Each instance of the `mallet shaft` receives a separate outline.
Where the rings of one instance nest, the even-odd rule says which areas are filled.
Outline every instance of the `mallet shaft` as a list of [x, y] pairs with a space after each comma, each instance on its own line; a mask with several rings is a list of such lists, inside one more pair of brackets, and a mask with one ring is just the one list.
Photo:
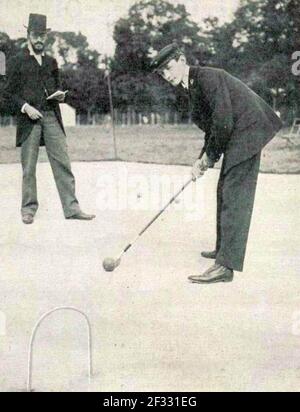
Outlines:
[[134, 240], [129, 243], [123, 250], [117, 259], [120, 259], [124, 253], [126, 253], [137, 240], [157, 219], [167, 208], [170, 204], [171, 205], [174, 201], [184, 190], [193, 180], [193, 178], [190, 178], [181, 188], [168, 202], [149, 222], [138, 234], [134, 239]]

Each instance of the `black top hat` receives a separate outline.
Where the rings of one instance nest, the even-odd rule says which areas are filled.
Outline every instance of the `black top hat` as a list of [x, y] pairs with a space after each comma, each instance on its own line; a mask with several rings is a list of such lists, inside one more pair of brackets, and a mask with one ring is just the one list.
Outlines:
[[23, 26], [29, 31], [32, 31], [44, 33], [51, 31], [51, 29], [49, 28], [47, 28], [47, 18], [45, 15], [37, 14], [32, 14], [32, 12], [29, 16], [29, 20], [28, 27], [27, 26]]

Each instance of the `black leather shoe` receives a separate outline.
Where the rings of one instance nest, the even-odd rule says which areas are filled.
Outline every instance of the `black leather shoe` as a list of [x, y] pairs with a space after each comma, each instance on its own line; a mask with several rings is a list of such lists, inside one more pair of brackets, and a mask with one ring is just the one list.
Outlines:
[[216, 250], [212, 251], [205, 251], [201, 252], [201, 256], [205, 258], [213, 259], [217, 259], [216, 258], [217, 253]]
[[96, 216], [93, 214], [87, 214], [83, 212], [80, 212], [76, 214], [66, 218], [67, 219], [85, 220], [91, 220], [95, 218]]
[[195, 276], [189, 276], [189, 280], [194, 283], [200, 283], [204, 284], [222, 282], [231, 282], [233, 279], [233, 270], [225, 267], [219, 264], [215, 264], [201, 275]]
[[22, 220], [24, 224], [31, 224], [34, 222], [34, 218], [33, 215], [29, 214], [26, 214], [22, 216]]

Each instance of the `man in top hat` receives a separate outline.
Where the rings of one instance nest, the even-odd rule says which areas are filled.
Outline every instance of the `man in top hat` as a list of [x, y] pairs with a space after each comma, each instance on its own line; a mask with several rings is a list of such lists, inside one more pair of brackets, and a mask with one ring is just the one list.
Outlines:
[[[66, 92], [60, 91], [60, 83], [57, 63], [55, 59], [45, 54], [44, 50], [48, 32], [50, 31], [46, 24], [46, 16], [38, 14], [30, 14], [27, 30], [27, 48], [12, 59], [8, 73], [7, 84], [5, 88], [5, 95], [10, 108], [17, 116], [17, 129], [16, 146], [21, 148], [21, 160], [23, 171], [22, 194], [22, 204], [21, 213], [24, 224], [32, 224], [38, 207], [36, 180], [36, 165], [38, 157], [39, 146], [45, 145], [62, 205], [65, 218], [69, 219], [90, 220], [96, 216], [83, 213], [80, 208], [75, 193], [75, 181], [72, 171], [67, 149], [66, 138], [59, 106], [59, 102], [64, 102]], [[54, 98], [46, 99], [54, 93], [56, 94]]]
[[242, 271], [255, 195], [261, 152], [263, 148], [274, 136], [278, 132], [282, 125], [281, 121], [268, 104], [243, 83], [223, 70], [209, 67], [190, 67], [187, 63], [185, 55], [176, 44], [171, 44], [160, 51], [151, 64], [153, 70], [174, 86], [182, 86], [189, 93], [193, 122], [205, 132], [205, 141], [202, 151], [192, 167], [192, 174], [195, 180], [211, 167], [224, 155], [217, 189], [217, 231], [215, 251], [201, 253], [203, 257], [214, 259], [216, 263], [202, 274], [188, 277], [192, 282], [203, 283], [230, 282], [233, 278], [233, 270]]

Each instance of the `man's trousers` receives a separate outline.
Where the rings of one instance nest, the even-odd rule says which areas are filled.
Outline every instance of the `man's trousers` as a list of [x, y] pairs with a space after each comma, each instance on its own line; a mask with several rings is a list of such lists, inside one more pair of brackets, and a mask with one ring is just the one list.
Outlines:
[[217, 253], [216, 262], [233, 270], [242, 271], [245, 257], [247, 242], [251, 219], [253, 208], [259, 168], [261, 151], [257, 155], [233, 167], [224, 174], [224, 168], [226, 161], [226, 153], [224, 158], [220, 174], [217, 191], [217, 236], [216, 249]]
[[22, 207], [21, 211], [22, 215], [26, 214], [30, 214], [34, 216], [38, 208], [36, 177], [36, 168], [41, 138], [43, 135], [47, 153], [57, 187], [62, 205], [65, 217], [69, 217], [81, 211], [75, 195], [75, 180], [71, 170], [71, 166], [67, 150], [66, 138], [57, 120], [54, 112], [47, 111], [42, 113], [44, 117], [37, 121], [28, 137], [23, 143], [21, 149], [21, 160], [23, 171], [22, 194]]

